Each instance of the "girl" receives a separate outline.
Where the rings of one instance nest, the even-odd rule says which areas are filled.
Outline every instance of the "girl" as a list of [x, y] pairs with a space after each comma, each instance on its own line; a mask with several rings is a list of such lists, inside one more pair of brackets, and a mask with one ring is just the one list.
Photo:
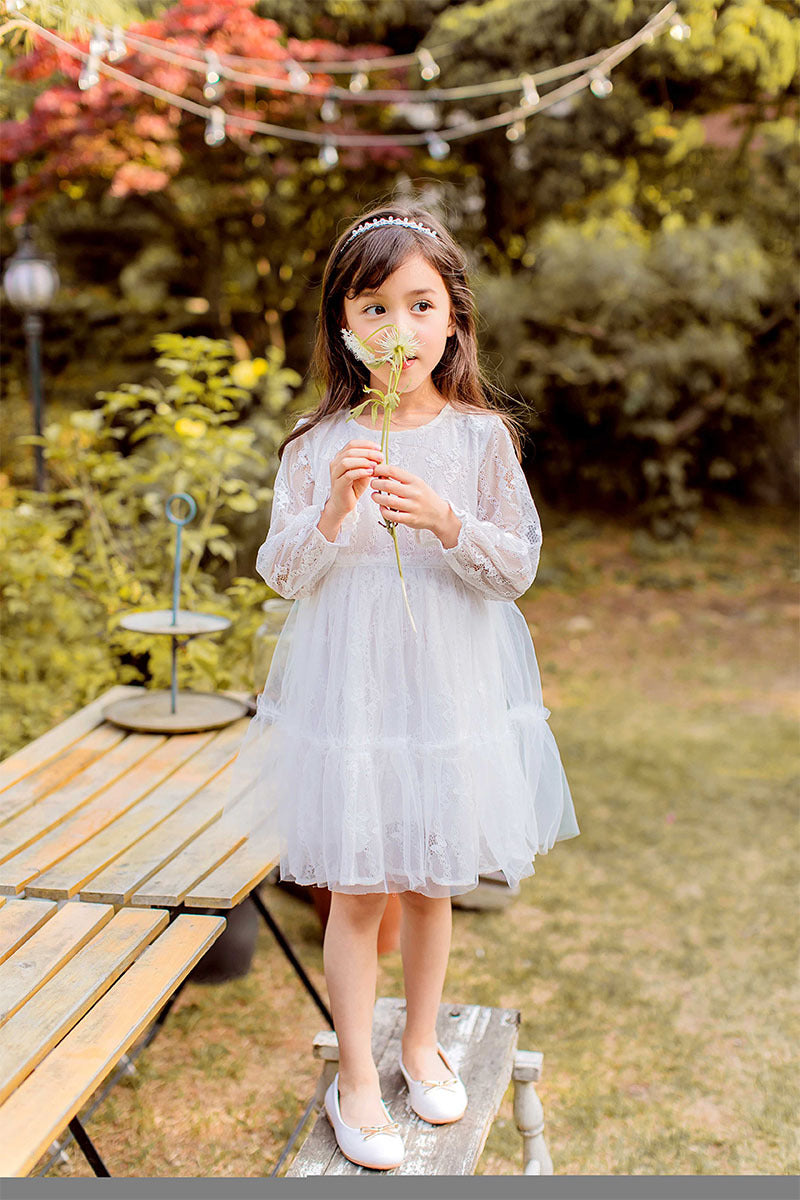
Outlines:
[[[325, 269], [314, 363], [326, 386], [318, 409], [298, 421], [280, 448], [269, 532], [257, 555], [257, 570], [276, 593], [295, 600], [278, 641], [268, 677], [237, 759], [233, 800], [249, 808], [248, 823], [280, 853], [281, 878], [331, 889], [332, 901], [324, 942], [324, 969], [340, 1051], [340, 1069], [324, 1101], [341, 1150], [361, 1165], [390, 1168], [402, 1161], [402, 1134], [383, 1104], [370, 1042], [377, 969], [377, 932], [389, 893], [399, 892], [403, 913], [401, 943], [407, 1013], [400, 1066], [414, 1112], [434, 1125], [459, 1119], [468, 1105], [464, 1085], [437, 1039], [436, 1026], [451, 938], [451, 896], [477, 887], [480, 873], [502, 872], [510, 885], [534, 873], [533, 858], [580, 832], [564, 770], [547, 719], [531, 635], [515, 600], [534, 582], [541, 544], [540, 521], [519, 461], [519, 437], [512, 419], [492, 406], [478, 364], [473, 305], [462, 252], [437, 218], [421, 208], [394, 204], [368, 212], [338, 239]], [[348, 416], [368, 385], [386, 389], [390, 366], [368, 368], [351, 356], [340, 333], [348, 328], [364, 340], [389, 323], [415, 333], [420, 349], [402, 370], [385, 461], [380, 449], [382, 421]], [[408, 599], [418, 633], [411, 629], [387, 521], [394, 521]]]

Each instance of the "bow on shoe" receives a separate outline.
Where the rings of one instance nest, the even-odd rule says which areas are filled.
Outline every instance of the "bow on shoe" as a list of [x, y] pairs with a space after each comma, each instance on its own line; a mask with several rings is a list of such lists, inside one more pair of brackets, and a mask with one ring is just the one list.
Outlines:
[[370, 1126], [361, 1126], [360, 1129], [365, 1141], [378, 1134], [398, 1134], [400, 1130], [399, 1122], [393, 1121], [393, 1122]]
[[419, 1082], [424, 1086], [426, 1093], [438, 1087], [450, 1088], [453, 1085], [458, 1083], [457, 1078], [451, 1078], [444, 1080], [423, 1080]]

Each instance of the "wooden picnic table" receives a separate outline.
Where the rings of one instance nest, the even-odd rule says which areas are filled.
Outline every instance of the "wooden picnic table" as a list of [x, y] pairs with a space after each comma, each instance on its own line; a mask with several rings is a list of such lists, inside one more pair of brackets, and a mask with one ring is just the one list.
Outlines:
[[[221, 729], [189, 734], [132, 733], [104, 719], [103, 711], [113, 701], [142, 693], [139, 687], [117, 685], [0, 763], [0, 917], [0, 933], [13, 941], [17, 927], [35, 933], [38, 922], [49, 922], [54, 913], [69, 909], [71, 922], [80, 922], [75, 913], [85, 908], [90, 917], [102, 911], [122, 921], [173, 923], [192, 909], [218, 917], [250, 897], [330, 1027], [333, 1018], [257, 890], [277, 862], [277, 849], [250, 841], [248, 829], [230, 812], [221, 820], [234, 760], [250, 717], [246, 716]], [[159, 1016], [159, 1027], [187, 978], [188, 970], [178, 979]], [[54, 956], [48, 966], [57, 962], [57, 943], [44, 940]], [[251, 700], [246, 694], [228, 693], [238, 699]]]
[[231, 908], [244, 899], [274, 866], [276, 854], [249, 844], [248, 831], [230, 819], [220, 822], [231, 767], [249, 718], [243, 718], [222, 729], [200, 733], [169, 735], [129, 732], [103, 720], [103, 709], [114, 700], [142, 692], [142, 688], [120, 685], [114, 687], [0, 764], [0, 895], [145, 907]]
[[171, 922], [168, 910], [116, 908], [112, 905], [35, 899], [3, 899], [0, 903], [0, 1177], [22, 1177], [34, 1167], [60, 1132], [68, 1125], [97, 1175], [109, 1174], [77, 1115], [85, 1101], [105, 1080], [135, 1040], [152, 1021], [226, 925], [225, 917], [184, 913]]

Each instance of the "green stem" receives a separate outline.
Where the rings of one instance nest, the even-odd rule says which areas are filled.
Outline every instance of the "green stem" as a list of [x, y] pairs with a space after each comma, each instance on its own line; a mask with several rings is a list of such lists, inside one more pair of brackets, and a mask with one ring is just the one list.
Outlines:
[[[386, 526], [393, 540], [402, 590], [407, 611], [415, 635], [417, 631], [408, 599], [402, 568], [396, 532], [396, 523], [387, 520]], [[381, 447], [385, 462], [388, 461], [388, 439], [391, 416], [391, 410], [386, 402], [384, 406], [384, 418]], [[394, 360], [391, 367], [391, 372], [386, 397], [395, 393], [401, 370], [403, 365]]]

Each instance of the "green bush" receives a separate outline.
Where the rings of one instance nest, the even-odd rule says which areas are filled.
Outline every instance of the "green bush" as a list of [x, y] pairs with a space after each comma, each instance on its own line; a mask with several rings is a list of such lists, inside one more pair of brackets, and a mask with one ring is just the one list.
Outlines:
[[[144, 683], [154, 688], [168, 688], [171, 676], [171, 639], [133, 634], [119, 627], [119, 618], [130, 610], [171, 608], [175, 528], [164, 515], [169, 495], [187, 491], [197, 503], [197, 517], [182, 529], [181, 609], [226, 615], [233, 623], [225, 633], [190, 640], [178, 656], [179, 685], [190, 690], [251, 689], [251, 644], [263, 599], [273, 594], [255, 578], [250, 561], [243, 565], [248, 574], [235, 574], [247, 528], [257, 521], [262, 536], [277, 462], [274, 452], [285, 433], [286, 417], [299, 376], [282, 367], [281, 355], [232, 363], [233, 349], [226, 341], [161, 334], [154, 339], [160, 378], [98, 394], [99, 407], [71, 413], [66, 420], [47, 425], [43, 438], [50, 491], [41, 494], [5, 485], [0, 493], [0, 539], [5, 567], [2, 583], [4, 704], [0, 716], [0, 754], [6, 755], [116, 683]], [[239, 423], [243, 409], [248, 410], [248, 424]]]

